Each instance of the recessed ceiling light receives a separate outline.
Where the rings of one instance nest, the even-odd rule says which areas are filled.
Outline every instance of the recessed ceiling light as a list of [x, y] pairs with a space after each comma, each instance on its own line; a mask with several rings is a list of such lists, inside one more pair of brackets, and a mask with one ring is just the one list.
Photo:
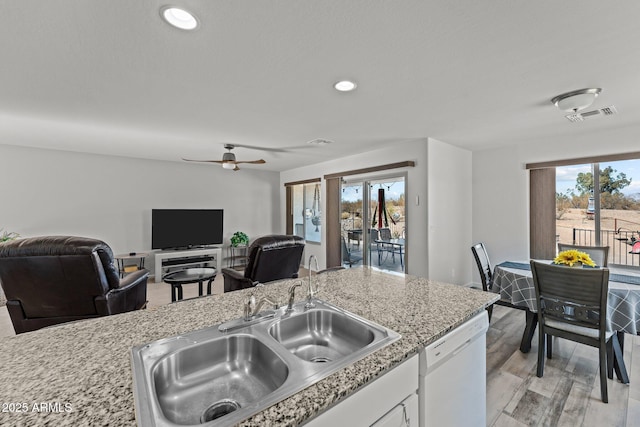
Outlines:
[[334, 88], [339, 91], [343, 92], [347, 92], [352, 91], [357, 87], [356, 83], [351, 81], [345, 80], [338, 82], [334, 84]]
[[161, 9], [161, 15], [163, 19], [171, 25], [177, 28], [185, 30], [194, 30], [198, 26], [198, 22], [194, 15], [184, 9], [168, 6]]

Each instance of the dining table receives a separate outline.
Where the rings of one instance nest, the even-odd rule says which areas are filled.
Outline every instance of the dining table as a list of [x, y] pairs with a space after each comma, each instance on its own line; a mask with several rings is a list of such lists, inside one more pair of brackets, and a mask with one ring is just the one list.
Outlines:
[[[607, 297], [607, 331], [616, 333], [621, 346], [624, 350], [624, 333], [639, 335], [640, 327], [640, 267], [615, 264], [611, 264], [607, 266], [609, 270], [609, 291]], [[524, 309], [526, 314], [526, 322], [520, 345], [520, 351], [527, 354], [531, 349], [531, 345], [538, 321], [536, 301], [536, 294], [531, 271], [531, 264], [527, 261], [505, 261], [495, 266], [492, 277], [490, 291], [500, 294], [500, 300], [518, 308]], [[624, 368], [622, 376], [616, 359], [615, 366], [618, 376], [624, 383], [628, 383], [629, 379]], [[552, 260], [535, 260], [551, 264]]]
[[[624, 333], [638, 335], [640, 330], [640, 267], [629, 266], [617, 264], [608, 264], [609, 276], [607, 306], [607, 332], [616, 332], [622, 348], [624, 345]], [[528, 353], [531, 348], [531, 344], [538, 320], [535, 290], [529, 261], [506, 261], [495, 266], [493, 273], [490, 291], [500, 294], [500, 300], [518, 308], [524, 308], [526, 313], [526, 324], [519, 349], [524, 353]], [[536, 260], [542, 262], [552, 263], [552, 260]]]

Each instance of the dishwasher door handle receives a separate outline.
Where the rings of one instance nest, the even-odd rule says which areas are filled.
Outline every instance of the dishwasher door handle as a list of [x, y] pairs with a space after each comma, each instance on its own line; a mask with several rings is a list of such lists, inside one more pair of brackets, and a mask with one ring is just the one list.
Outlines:
[[472, 340], [470, 339], [468, 339], [468, 340], [455, 350], [454, 351], [452, 354], [452, 356], [456, 356], [458, 354], [467, 347], [468, 347]]

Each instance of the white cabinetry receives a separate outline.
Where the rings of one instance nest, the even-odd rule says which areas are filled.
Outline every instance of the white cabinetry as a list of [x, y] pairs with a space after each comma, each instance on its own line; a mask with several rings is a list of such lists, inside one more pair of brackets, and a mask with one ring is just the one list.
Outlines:
[[393, 425], [403, 427], [405, 416], [412, 426], [418, 426], [418, 408], [417, 395], [419, 366], [417, 354], [336, 405], [309, 421], [306, 425], [310, 427], [363, 426], [370, 426], [383, 427], [393, 420], [403, 420]]
[[211, 267], [219, 270], [221, 266], [221, 248], [216, 247], [211, 248], [184, 250], [166, 250], [155, 253], [155, 281], [160, 282], [165, 274], [174, 269], [181, 269], [193, 267]]

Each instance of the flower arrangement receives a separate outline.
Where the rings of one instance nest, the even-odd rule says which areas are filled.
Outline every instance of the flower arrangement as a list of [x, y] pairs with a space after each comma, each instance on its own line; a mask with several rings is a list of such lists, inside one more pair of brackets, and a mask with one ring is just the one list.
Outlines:
[[244, 245], [248, 245], [249, 241], [249, 238], [245, 233], [238, 231], [233, 234], [233, 235], [230, 239], [232, 246], [236, 247], [239, 246]]
[[0, 243], [9, 241], [17, 239], [17, 238], [21, 236], [17, 233], [13, 232], [4, 231], [0, 227]]
[[573, 249], [560, 252], [553, 261], [554, 264], [567, 265], [572, 267], [576, 264], [582, 264], [587, 265], [591, 267], [595, 267], [596, 265], [594, 261], [590, 257], [587, 253], [583, 252]]

